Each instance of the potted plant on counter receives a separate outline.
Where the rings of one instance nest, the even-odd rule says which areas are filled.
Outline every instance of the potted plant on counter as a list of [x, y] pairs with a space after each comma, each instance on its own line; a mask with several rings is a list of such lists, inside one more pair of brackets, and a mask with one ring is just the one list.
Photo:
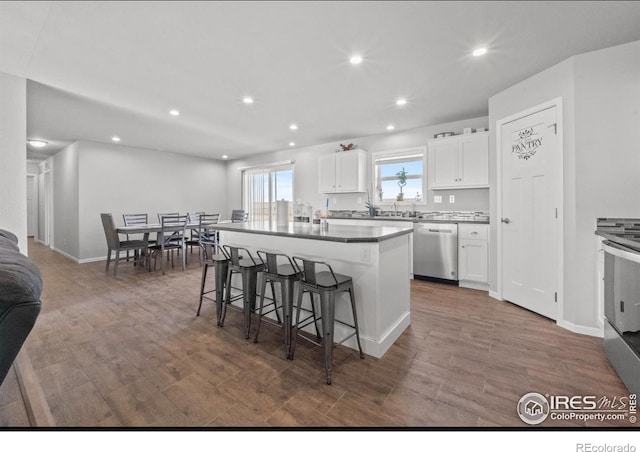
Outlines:
[[371, 200], [370, 192], [371, 191], [367, 190], [367, 201], [365, 202], [365, 206], [367, 207], [369, 214], [370, 217], [375, 217], [376, 212], [376, 208]]
[[403, 168], [395, 175], [399, 178], [397, 183], [400, 189], [400, 193], [397, 196], [397, 201], [403, 201], [404, 199], [403, 187], [407, 185], [407, 171]]

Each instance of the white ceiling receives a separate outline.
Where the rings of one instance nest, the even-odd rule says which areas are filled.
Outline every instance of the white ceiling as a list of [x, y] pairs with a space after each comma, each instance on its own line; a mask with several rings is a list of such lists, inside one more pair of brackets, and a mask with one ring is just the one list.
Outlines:
[[[399, 130], [486, 115], [488, 97], [571, 56], [640, 39], [640, 2], [457, 2], [292, 2], [0, 2], [0, 71], [28, 78], [28, 137], [50, 141], [41, 157], [79, 139], [108, 143], [113, 135], [120, 136], [124, 145], [218, 158], [227, 153], [232, 158], [287, 148], [291, 140], [297, 147], [383, 133], [390, 122]], [[360, 66], [351, 66], [347, 59], [356, 52], [365, 58]], [[469, 54], [478, 46], [488, 47], [488, 54], [477, 59]], [[394, 105], [398, 97], [406, 97], [409, 103], [404, 108]], [[245, 94], [256, 98], [253, 106], [241, 103]], [[174, 107], [182, 112], [176, 119], [167, 113]], [[288, 129], [293, 121], [300, 126], [296, 132]]]

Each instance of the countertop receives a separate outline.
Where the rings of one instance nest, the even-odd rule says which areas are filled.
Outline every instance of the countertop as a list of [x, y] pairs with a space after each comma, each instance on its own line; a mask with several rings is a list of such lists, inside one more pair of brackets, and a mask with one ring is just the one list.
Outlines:
[[598, 218], [595, 234], [618, 244], [640, 251], [640, 219], [618, 218]]
[[311, 226], [303, 226], [296, 223], [291, 223], [286, 227], [278, 227], [275, 223], [261, 222], [245, 222], [243, 223], [220, 223], [216, 225], [216, 229], [220, 231], [227, 231], [279, 236], [305, 239], [330, 241], [346, 243], [356, 243], [379, 242], [403, 235], [412, 233], [413, 229], [408, 224], [406, 228], [396, 227], [329, 225], [329, 229], [324, 231], [319, 228], [314, 228]]

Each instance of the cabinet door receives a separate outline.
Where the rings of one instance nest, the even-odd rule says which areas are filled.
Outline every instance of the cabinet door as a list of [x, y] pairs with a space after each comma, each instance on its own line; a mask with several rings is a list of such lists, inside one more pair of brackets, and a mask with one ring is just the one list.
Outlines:
[[456, 138], [440, 142], [435, 141], [429, 143], [429, 155], [428, 164], [430, 169], [429, 174], [431, 175], [429, 183], [429, 188], [440, 188], [458, 186], [457, 155], [458, 157], [458, 142]]
[[355, 150], [353, 151], [348, 151], [336, 154], [336, 191], [341, 192], [355, 192], [360, 191], [360, 174], [361, 172], [360, 155], [359, 151]]
[[459, 156], [458, 163], [459, 185], [467, 187], [468, 186], [488, 186], [489, 182], [489, 178], [488, 169], [489, 165], [488, 146], [488, 135], [484, 134], [480, 135], [475, 134], [467, 137], [463, 136], [459, 138]]
[[335, 155], [331, 154], [319, 157], [319, 191], [322, 193], [332, 193], [336, 191], [336, 162]]
[[488, 277], [487, 266], [488, 268], [487, 242], [483, 240], [475, 240], [461, 239], [459, 242], [459, 279], [462, 280], [484, 283], [488, 282]]

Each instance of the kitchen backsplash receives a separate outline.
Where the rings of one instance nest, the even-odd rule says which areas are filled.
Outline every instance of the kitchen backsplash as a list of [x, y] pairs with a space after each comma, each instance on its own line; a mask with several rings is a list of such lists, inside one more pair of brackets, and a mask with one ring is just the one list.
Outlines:
[[[489, 211], [489, 189], [468, 189], [427, 191], [427, 199], [414, 204], [410, 198], [402, 202], [396, 203], [396, 210], [401, 211]], [[326, 196], [329, 198], [329, 209], [334, 210], [366, 210], [365, 203], [367, 199], [366, 193], [348, 194], [331, 194]], [[374, 203], [375, 207], [385, 210], [394, 210], [394, 204], [387, 204], [379, 205]], [[434, 203], [434, 196], [441, 196], [442, 203]], [[450, 202], [450, 196], [454, 196], [454, 203]]]

